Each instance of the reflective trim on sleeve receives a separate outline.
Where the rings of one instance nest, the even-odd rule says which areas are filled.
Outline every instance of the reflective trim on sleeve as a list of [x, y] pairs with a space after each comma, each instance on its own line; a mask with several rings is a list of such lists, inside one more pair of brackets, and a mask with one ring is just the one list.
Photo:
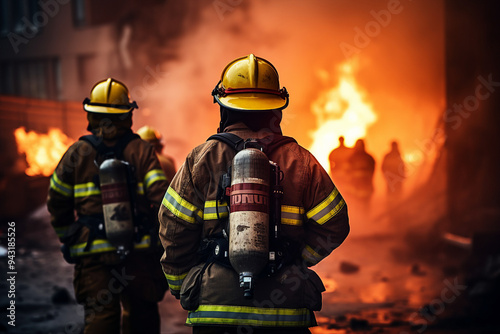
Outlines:
[[307, 218], [315, 221], [319, 224], [322, 225], [339, 212], [345, 204], [345, 202], [338, 190], [334, 188], [330, 195], [319, 204], [307, 213]]
[[100, 195], [101, 193], [100, 189], [92, 182], [87, 182], [89, 183], [80, 184], [76, 184], [75, 187], [74, 194], [75, 198], [86, 197], [94, 195]]
[[162, 204], [177, 217], [189, 223], [195, 223], [197, 220], [200, 224], [203, 220], [203, 212], [198, 208], [184, 199], [178, 194], [172, 189], [174, 188], [169, 187], [163, 199]]
[[62, 182], [57, 175], [55, 171], [50, 180], [50, 188], [64, 196], [68, 197], [72, 197], [74, 192], [74, 187], [69, 184]]
[[[220, 218], [227, 218], [229, 214], [227, 203], [228, 202], [225, 202], [213, 200], [214, 201], [206, 201], [205, 203], [203, 217], [204, 220], [216, 220]], [[219, 216], [218, 218], [217, 213], [218, 211]]]
[[301, 207], [282, 205], [281, 208], [281, 223], [287, 225], [301, 226], [303, 224], [305, 209]]
[[145, 193], [144, 187], [144, 183], [140, 182], [138, 182], [137, 185], [137, 194], [142, 195], [146, 194]]
[[[88, 255], [105, 252], [114, 251], [117, 249], [109, 243], [107, 239], [95, 239], [92, 243], [87, 252], [85, 249], [87, 244], [86, 242], [74, 245], [70, 247], [70, 252], [71, 256], [76, 257]], [[139, 243], [134, 243], [134, 249], [140, 249], [149, 248], [151, 243], [151, 237], [148, 235], [144, 235]]]
[[161, 180], [167, 180], [163, 170], [159, 169], [153, 169], [146, 174], [144, 178], [144, 189], [148, 189], [154, 182]]
[[188, 273], [186, 271], [186, 273], [179, 275], [172, 275], [164, 273], [165, 276], [169, 285], [170, 290], [171, 290], [175, 292], [179, 292], [181, 288], [183, 282]]
[[305, 247], [302, 251], [302, 258], [307, 262], [313, 265], [314, 265], [320, 262], [320, 261], [325, 258], [319, 254], [312, 248], [308, 245], [305, 245]]
[[200, 305], [196, 311], [189, 311], [186, 325], [243, 325], [267, 327], [308, 327], [315, 326], [316, 322], [313, 313], [309, 310], [305, 308], [294, 309], [290, 308], [264, 308], [227, 305]]

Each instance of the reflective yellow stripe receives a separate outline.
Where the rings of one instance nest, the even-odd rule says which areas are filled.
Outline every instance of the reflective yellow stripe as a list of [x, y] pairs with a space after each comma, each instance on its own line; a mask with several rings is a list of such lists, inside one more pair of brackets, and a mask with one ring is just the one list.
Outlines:
[[288, 308], [263, 308], [242, 306], [224, 305], [200, 305], [196, 311], [189, 312], [186, 324], [191, 325], [205, 324], [214, 325], [246, 325], [276, 327], [308, 327], [317, 325], [313, 313], [305, 308], [294, 309]]
[[[76, 257], [105, 252], [114, 251], [117, 249], [104, 239], [95, 239], [92, 243], [88, 251], [84, 251], [87, 244], [86, 242], [71, 246], [70, 251], [71, 255]], [[149, 235], [144, 235], [139, 243], [134, 243], [134, 249], [141, 249], [148, 248], [151, 243], [151, 239]]]
[[336, 188], [334, 188], [330, 195], [319, 204], [307, 213], [307, 218], [316, 221], [318, 224], [322, 225], [339, 212], [345, 204], [344, 200]]
[[89, 183], [77, 184], [75, 186], [74, 194], [75, 198], [92, 196], [93, 195], [100, 195], [101, 193], [100, 189], [92, 182], [87, 182]]
[[299, 226], [303, 224], [303, 216], [305, 212], [304, 208], [302, 207], [301, 207], [282, 205], [281, 208], [281, 223], [286, 225], [290, 225]]
[[202, 222], [203, 218], [203, 212], [194, 205], [185, 200], [170, 187], [169, 187], [162, 201], [162, 204], [171, 211], [174, 215], [183, 220], [190, 223]]
[[138, 182], [137, 185], [137, 194], [142, 195], [146, 194], [145, 193], [144, 188], [144, 184], [142, 182]]
[[179, 275], [172, 275], [164, 273], [165, 276], [168, 282], [170, 289], [174, 291], [180, 291], [183, 281], [187, 275], [188, 274], [186, 271], [186, 273]]
[[69, 184], [62, 182], [57, 175], [55, 171], [50, 180], [50, 188], [64, 196], [69, 197], [73, 196], [74, 188]]
[[321, 261], [324, 257], [319, 254], [313, 249], [308, 245], [306, 245], [302, 252], [302, 258], [308, 262], [312, 264], [316, 264]]
[[167, 180], [163, 170], [159, 169], [155, 169], [150, 171], [145, 175], [144, 180], [145, 189], [149, 188], [154, 182], [161, 180]]
[[[223, 201], [218, 201], [215, 200], [211, 201], [206, 201], [204, 206], [203, 219], [206, 220], [216, 220], [220, 218], [227, 218], [229, 214], [228, 208], [227, 206], [227, 202]], [[218, 218], [217, 213], [217, 211], [219, 216]]]
[[75, 257], [81, 256], [110, 251], [116, 250], [116, 248], [111, 245], [107, 240], [99, 239], [95, 239], [92, 243], [89, 250], [87, 251], [84, 250], [87, 244], [86, 242], [84, 243], [79, 244], [71, 246], [70, 249], [71, 256], [77, 256]]

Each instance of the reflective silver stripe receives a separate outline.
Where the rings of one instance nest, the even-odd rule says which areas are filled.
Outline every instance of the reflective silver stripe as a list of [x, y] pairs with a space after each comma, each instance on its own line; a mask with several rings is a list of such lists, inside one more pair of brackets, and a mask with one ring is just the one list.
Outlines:
[[145, 175], [144, 181], [145, 189], [149, 188], [154, 182], [161, 180], [166, 180], [166, 177], [162, 169], [155, 169], [150, 171]]
[[184, 280], [187, 275], [187, 273], [186, 273], [179, 275], [171, 275], [164, 273], [165, 276], [168, 282], [170, 289], [174, 291], [180, 291], [182, 284]]
[[73, 196], [74, 188], [70, 185], [61, 181], [57, 175], [55, 171], [50, 180], [50, 188], [64, 196], [69, 197]]
[[87, 243], [83, 243], [75, 245], [70, 247], [70, 252], [72, 256], [81, 256], [90, 254], [116, 250], [116, 248], [111, 245], [107, 240], [99, 239], [95, 240], [94, 240], [88, 251], [85, 251], [85, 246], [86, 248]]
[[194, 205], [184, 199], [178, 194], [172, 189], [174, 188], [169, 187], [163, 199], [162, 204], [172, 212], [177, 217], [190, 223], [196, 223], [194, 222], [203, 223], [203, 212], [198, 208]]
[[307, 213], [307, 218], [315, 221], [321, 225], [337, 214], [342, 208], [345, 204], [345, 202], [341, 195], [335, 187], [327, 198], [326, 198], [319, 204]]
[[[227, 218], [229, 214], [228, 208], [227, 206], [227, 202], [218, 201], [212, 200], [214, 201], [206, 201], [205, 203], [203, 217], [204, 220], [216, 220], [220, 218]], [[219, 216], [218, 218], [217, 213], [218, 211]]]
[[208, 325], [242, 325], [276, 327], [306, 327], [315, 326], [316, 322], [311, 311], [305, 308], [296, 309], [284, 308], [264, 308], [228, 305], [200, 305], [196, 311], [189, 312], [186, 324], [191, 325], [205, 324]]
[[[92, 243], [88, 251], [85, 251], [85, 246], [86, 248], [87, 243], [81, 243], [70, 247], [70, 252], [72, 256], [80, 256], [111, 251], [117, 250], [116, 248], [110, 244], [107, 240], [103, 239], [95, 239]], [[139, 249], [148, 248], [151, 243], [151, 237], [148, 235], [144, 235], [139, 243], [134, 243], [134, 249]]]
[[80, 184], [76, 184], [74, 190], [74, 194], [75, 198], [80, 197], [86, 197], [94, 195], [100, 195], [101, 193], [100, 189], [92, 182], [87, 182], [89, 183]]
[[145, 193], [144, 188], [144, 184], [142, 182], [138, 182], [137, 185], [137, 193], [140, 195], [144, 195]]
[[281, 208], [281, 223], [287, 225], [301, 226], [303, 224], [305, 211], [303, 207], [292, 206], [282, 205]]

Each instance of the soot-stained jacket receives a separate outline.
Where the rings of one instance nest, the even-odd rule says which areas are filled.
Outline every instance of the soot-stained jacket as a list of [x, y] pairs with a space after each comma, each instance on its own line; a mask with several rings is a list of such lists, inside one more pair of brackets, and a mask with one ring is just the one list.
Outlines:
[[[180, 297], [182, 306], [189, 310], [187, 324], [193, 326], [197, 325], [283, 327], [310, 327], [316, 324], [313, 311], [321, 308], [321, 292], [325, 290], [320, 279], [309, 267], [315, 265], [327, 256], [344, 241], [349, 232], [349, 227], [346, 203], [326, 172], [310, 152], [294, 142], [285, 143], [269, 154], [268, 158], [279, 165], [284, 174], [282, 182], [284, 194], [281, 207], [281, 236], [291, 241], [295, 248], [296, 259], [271, 276], [262, 275], [256, 278], [254, 299], [243, 298], [243, 290], [239, 285], [238, 273], [234, 269], [215, 263], [206, 264], [200, 257], [198, 251], [203, 239], [209, 238], [221, 230], [221, 224], [218, 218], [227, 218], [229, 214], [226, 203], [217, 203], [216, 198], [220, 175], [226, 172], [236, 153], [229, 145], [217, 140], [210, 140], [193, 149], [171, 183], [165, 195], [159, 212], [160, 230], [160, 239], [165, 250], [161, 263], [172, 293]], [[251, 138], [264, 138], [272, 133], [263, 131], [253, 133], [242, 122], [226, 127], [225, 132], [233, 133], [244, 139]]]

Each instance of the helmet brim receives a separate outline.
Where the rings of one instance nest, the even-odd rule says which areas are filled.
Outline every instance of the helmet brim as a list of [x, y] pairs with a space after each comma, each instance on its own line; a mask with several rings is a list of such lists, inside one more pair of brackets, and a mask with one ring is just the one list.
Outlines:
[[131, 107], [130, 109], [125, 109], [108, 107], [92, 105], [88, 104], [84, 104], [83, 107], [85, 111], [94, 113], [113, 114], [125, 114], [130, 112], [135, 108]]
[[275, 95], [262, 93], [240, 93], [236, 94], [230, 94], [223, 97], [214, 96], [218, 104], [224, 107], [235, 110], [244, 112], [246, 111], [250, 112], [255, 111], [270, 111], [278, 109], [285, 109], [288, 105], [289, 100], [288, 97], [284, 98]]

